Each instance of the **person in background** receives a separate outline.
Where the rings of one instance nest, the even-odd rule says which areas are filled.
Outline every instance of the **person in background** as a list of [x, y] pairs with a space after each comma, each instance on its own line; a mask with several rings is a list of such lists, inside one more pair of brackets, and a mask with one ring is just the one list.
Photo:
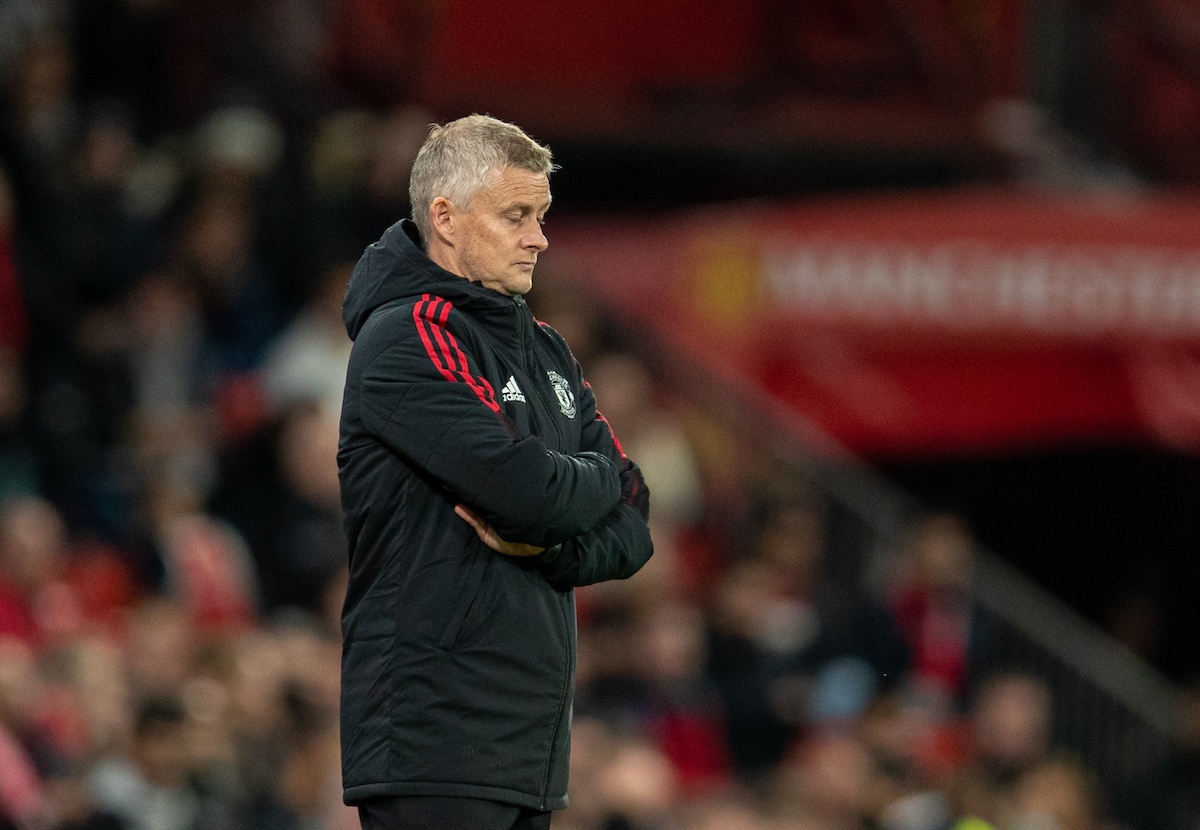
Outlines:
[[970, 758], [954, 788], [960, 814], [979, 817], [998, 824], [1011, 808], [1015, 785], [1023, 775], [1047, 758], [1051, 745], [1052, 703], [1049, 689], [1041, 679], [1025, 673], [1008, 672], [992, 676], [981, 684], [970, 713]]
[[912, 653], [913, 664], [911, 682], [916, 692], [949, 709], [962, 700], [968, 690], [973, 620], [970, 590], [975, 558], [974, 542], [965, 524], [959, 517], [949, 514], [934, 514], [918, 520], [909, 531], [899, 562], [900, 571], [891, 589], [890, 607]]

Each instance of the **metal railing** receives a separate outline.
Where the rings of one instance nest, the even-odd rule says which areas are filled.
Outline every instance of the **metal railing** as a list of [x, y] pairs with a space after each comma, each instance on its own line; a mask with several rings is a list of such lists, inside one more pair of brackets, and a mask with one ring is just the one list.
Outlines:
[[994, 556], [984, 552], [980, 555], [974, 593], [981, 620], [989, 641], [984, 665], [999, 669], [1015, 668], [1043, 679], [1052, 693], [1055, 742], [1076, 753], [1093, 770], [1103, 787], [1111, 809], [1127, 815], [1131, 790], [1143, 776], [1170, 753], [1179, 703], [1179, 691], [1143, 661], [1037, 585]]

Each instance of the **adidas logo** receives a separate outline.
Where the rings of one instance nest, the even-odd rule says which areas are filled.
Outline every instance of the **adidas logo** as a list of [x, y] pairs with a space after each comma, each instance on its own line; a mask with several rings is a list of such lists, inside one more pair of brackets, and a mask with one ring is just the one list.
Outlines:
[[503, 401], [508, 402], [526, 402], [526, 397], [520, 389], [514, 377], [510, 375], [508, 380], [501, 391]]

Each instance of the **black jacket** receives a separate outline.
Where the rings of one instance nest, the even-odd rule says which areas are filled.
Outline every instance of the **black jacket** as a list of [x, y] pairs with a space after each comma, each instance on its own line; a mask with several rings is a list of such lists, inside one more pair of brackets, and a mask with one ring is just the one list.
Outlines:
[[[434, 264], [419, 247], [416, 229], [407, 219], [391, 227], [360, 259], [348, 288], [342, 312], [354, 346], [348, 370], [338, 458], [350, 554], [350, 580], [343, 613], [341, 740], [346, 803], [387, 795], [452, 795], [485, 798], [544, 810], [565, 807], [575, 652], [574, 587], [632, 574], [651, 556], [646, 518], [622, 496], [622, 472], [630, 468], [560, 335], [534, 319], [525, 303], [451, 274]], [[470, 506], [508, 540], [548, 547], [532, 560], [493, 553], [452, 510], [457, 502]]]

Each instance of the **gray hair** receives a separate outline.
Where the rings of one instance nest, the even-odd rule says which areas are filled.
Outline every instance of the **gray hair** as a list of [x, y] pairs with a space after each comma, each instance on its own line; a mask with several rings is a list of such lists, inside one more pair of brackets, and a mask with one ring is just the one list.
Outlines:
[[474, 195], [486, 185], [486, 179], [489, 171], [517, 168], [548, 175], [558, 167], [552, 164], [550, 150], [536, 142], [517, 126], [486, 115], [473, 114], [442, 125], [433, 125], [413, 164], [409, 190], [412, 217], [426, 246], [430, 237], [429, 209], [435, 198], [444, 197], [467, 210]]

